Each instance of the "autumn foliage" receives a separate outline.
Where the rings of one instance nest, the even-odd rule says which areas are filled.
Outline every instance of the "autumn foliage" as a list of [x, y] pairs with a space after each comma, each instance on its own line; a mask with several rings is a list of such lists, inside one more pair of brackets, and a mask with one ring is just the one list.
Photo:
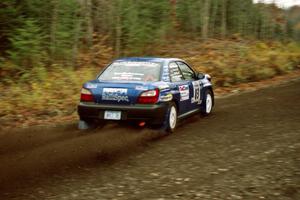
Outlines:
[[0, 127], [15, 124], [29, 125], [41, 121], [53, 120], [62, 121], [76, 118], [76, 108], [82, 83], [95, 77], [103, 67], [118, 57], [133, 56], [178, 57], [186, 60], [199, 71], [211, 74], [216, 87], [224, 88], [239, 84], [267, 79], [279, 75], [289, 73], [299, 68], [300, 60], [300, 7], [296, 6], [285, 10], [274, 5], [254, 4], [252, 0], [149, 0], [142, 1], [124, 0], [52, 0], [48, 1], [32, 0], [1, 0], [0, 5], [0, 86], [1, 90], [0, 101]]

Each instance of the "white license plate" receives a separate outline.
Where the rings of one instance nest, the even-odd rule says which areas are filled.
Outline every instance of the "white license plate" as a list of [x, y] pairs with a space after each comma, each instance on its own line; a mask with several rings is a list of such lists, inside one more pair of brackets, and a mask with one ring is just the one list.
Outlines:
[[121, 118], [121, 111], [105, 111], [104, 115], [104, 119], [113, 120], [120, 120]]

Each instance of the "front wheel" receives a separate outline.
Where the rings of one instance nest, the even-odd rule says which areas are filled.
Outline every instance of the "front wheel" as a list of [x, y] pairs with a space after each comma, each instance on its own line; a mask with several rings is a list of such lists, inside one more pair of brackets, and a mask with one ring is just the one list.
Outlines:
[[208, 115], [212, 112], [213, 104], [214, 98], [213, 100], [213, 95], [211, 90], [206, 90], [204, 94], [203, 103], [202, 101], [201, 109], [201, 113], [203, 116], [207, 116]]
[[166, 133], [170, 133], [174, 132], [175, 129], [177, 124], [177, 117], [178, 117], [176, 105], [173, 103], [172, 102], [168, 108], [163, 124], [162, 128]]

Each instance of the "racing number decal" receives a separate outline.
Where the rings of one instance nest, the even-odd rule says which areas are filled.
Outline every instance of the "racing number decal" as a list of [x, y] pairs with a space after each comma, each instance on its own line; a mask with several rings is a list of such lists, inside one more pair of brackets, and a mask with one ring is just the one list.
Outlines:
[[196, 88], [195, 90], [194, 88], [194, 97], [195, 101], [199, 100], [200, 98], [200, 88]]
[[191, 103], [196, 103], [200, 104], [201, 102], [201, 98], [199, 97], [201, 97], [200, 93], [201, 95], [200, 90], [201, 90], [200, 81], [194, 81], [193, 83], [192, 81], [193, 87], [193, 95], [194, 95], [191, 100]]

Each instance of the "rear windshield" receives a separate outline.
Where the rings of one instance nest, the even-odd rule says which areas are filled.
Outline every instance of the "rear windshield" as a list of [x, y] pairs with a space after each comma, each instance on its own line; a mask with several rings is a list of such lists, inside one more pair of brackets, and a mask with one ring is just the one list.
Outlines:
[[148, 82], [159, 81], [160, 77], [161, 65], [161, 63], [149, 62], [115, 62], [105, 69], [105, 70], [99, 77], [98, 79], [102, 81], [141, 81]]

